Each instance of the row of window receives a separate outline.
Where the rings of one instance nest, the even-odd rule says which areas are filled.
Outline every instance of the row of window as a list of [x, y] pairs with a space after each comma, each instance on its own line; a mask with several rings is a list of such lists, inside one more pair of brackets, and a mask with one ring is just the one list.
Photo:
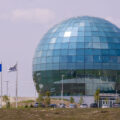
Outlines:
[[48, 31], [48, 33], [53, 33], [62, 32], [69, 31], [74, 32], [78, 32], [85, 31], [83, 32], [91, 31], [92, 32], [96, 31], [99, 32], [97, 31], [104, 32], [119, 32], [119, 29], [115, 27], [107, 26], [106, 27], [100, 26], [77, 26], [77, 24], [72, 25], [74, 26], [65, 26], [67, 27], [64, 26], [59, 28], [55, 28], [51, 31]]
[[120, 32], [110, 32], [96, 31], [90, 31], [86, 32], [88, 31], [84, 32], [86, 31], [81, 32], [83, 31], [75, 32], [68, 31], [64, 32], [57, 32], [53, 34], [46, 34], [45, 36], [47, 39], [53, 37], [66, 37], [79, 36], [99, 36], [97, 37], [101, 36], [105, 37], [103, 36], [110, 37], [120, 37], [120, 33], [119, 35]]
[[59, 64], [55, 63], [53, 64], [34, 64], [33, 67], [33, 71], [48, 70], [60, 70], [71, 69], [69, 70], [73, 69], [78, 70], [76, 69], [80, 70], [78, 69], [84, 69], [82, 70], [87, 69], [106, 69], [110, 70], [108, 69], [115, 70], [120, 70], [120, 65], [115, 64], [117, 65], [115, 65], [102, 63], [103, 64], [99, 64], [95, 63], [97, 64], [93, 63], [95, 64], [90, 63], [92, 64], [89, 64], [85, 63], [87, 64], [73, 63], [69, 63], [65, 64], [67, 63], [63, 63]]
[[82, 62], [89, 63], [113, 63], [118, 64], [116, 63], [120, 64], [120, 56], [97, 56], [99, 55], [93, 56], [88, 55], [86, 56], [67, 56], [53, 57], [43, 57], [39, 58], [39, 57], [34, 59], [34, 63], [39, 63], [37, 64], [42, 63], [60, 63], [58, 62], [63, 63], [61, 62], [66, 63], [64, 62], [68, 63], [72, 63], [70, 62], [76, 63], [74, 62], [79, 62], [84, 63]]
[[82, 42], [80, 43], [68, 43], [70, 44], [66, 43], [63, 44], [59, 43], [55, 44], [43, 45], [45, 46], [42, 45], [37, 48], [37, 52], [38, 51], [44, 50], [42, 51], [47, 50], [51, 50], [66, 49], [75, 49], [84, 48], [99, 49], [120, 49], [120, 44], [114, 43], [94, 43], [88, 42], [84, 43]]
[[53, 56], [51, 57], [55, 56], [70, 55], [76, 55], [74, 56], [81, 55], [100, 55], [115, 56], [120, 56], [120, 50], [116, 50], [106, 49], [107, 50], [103, 49], [105, 50], [95, 49], [68, 49], [70, 50], [64, 49], [60, 49], [62, 50], [54, 50], [44, 51], [36, 52], [35, 57], [41, 57], [48, 56], [46, 57]]
[[45, 39], [43, 39], [40, 43], [40, 45], [57, 44], [63, 43], [61, 44], [68, 43], [66, 44], [71, 43], [76, 43], [81, 42], [79, 43], [84, 42], [92, 42], [90, 43], [94, 42], [92, 43], [98, 43], [96, 42], [100, 43], [98, 42], [103, 43], [120, 43], [120, 37], [72, 37], [68, 38], [58, 37], [57, 38]]

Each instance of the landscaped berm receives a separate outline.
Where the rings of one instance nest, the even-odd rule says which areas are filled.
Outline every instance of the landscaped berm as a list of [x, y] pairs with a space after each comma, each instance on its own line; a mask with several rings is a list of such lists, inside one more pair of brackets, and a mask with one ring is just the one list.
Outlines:
[[79, 109], [81, 108], [73, 109], [51, 109], [43, 108], [45, 109], [37, 108], [26, 108], [22, 109], [0, 109], [0, 120], [120, 120], [120, 109]]

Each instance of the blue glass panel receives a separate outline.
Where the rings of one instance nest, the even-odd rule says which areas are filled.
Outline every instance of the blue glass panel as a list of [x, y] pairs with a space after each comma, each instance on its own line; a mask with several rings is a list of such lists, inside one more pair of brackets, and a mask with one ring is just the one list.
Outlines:
[[60, 56], [60, 63], [64, 62], [62, 63], [64, 63], [68, 61], [68, 56]]
[[62, 49], [60, 55], [68, 55], [68, 50], [63, 49], [63, 51]]
[[88, 63], [93, 63], [93, 56], [85, 56], [85, 62]]
[[117, 63], [117, 56], [110, 56], [110, 62], [113, 63]]
[[70, 37], [69, 42], [77, 42], [77, 37]]
[[85, 55], [93, 55], [93, 49], [85, 49]]
[[53, 51], [53, 56], [59, 56], [60, 54], [60, 50], [57, 50]]
[[101, 54], [104, 55], [109, 55], [110, 51], [111, 50], [101, 50]]
[[102, 54], [100, 49], [93, 49], [93, 55], [101, 55]]
[[84, 43], [80, 42], [82, 43], [78, 43], [76, 44], [76, 48], [84, 48]]
[[54, 44], [54, 49], [60, 49], [62, 45], [60, 44], [62, 43], [56, 43], [58, 44]]
[[81, 63], [82, 62], [83, 64], [84, 60], [84, 56], [76, 56], [76, 61]]
[[62, 49], [68, 49], [69, 45], [68, 43], [63, 43], [61, 46]]
[[93, 48], [93, 44], [91, 42], [87, 43], [89, 42], [85, 43], [85, 48]]
[[77, 40], [77, 42], [84, 42], [84, 37], [78, 37]]
[[76, 55], [84, 55], [84, 49], [77, 49], [76, 51]]
[[92, 41], [95, 42], [100, 42], [100, 38], [98, 37], [92, 37]]
[[85, 42], [92, 42], [92, 37], [86, 37], [85, 35]]
[[53, 57], [53, 63], [58, 63], [59, 61], [59, 57]]
[[100, 56], [95, 55], [97, 56], [93, 56], [93, 62], [96, 63], [101, 63], [102, 61], [102, 57]]
[[76, 55], [76, 49], [71, 49], [68, 51], [68, 55]]
[[108, 56], [102, 56], [102, 62], [105, 63], [109, 63], [110, 61], [110, 57]]
[[76, 47], [76, 43], [69, 43], [69, 49], [75, 49]]

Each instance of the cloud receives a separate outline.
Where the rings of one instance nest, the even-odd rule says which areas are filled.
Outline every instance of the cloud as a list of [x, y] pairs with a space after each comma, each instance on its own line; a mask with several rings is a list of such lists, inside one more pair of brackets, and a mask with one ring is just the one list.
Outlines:
[[8, 19], [14, 22], [19, 22], [21, 21], [26, 22], [30, 22], [37, 23], [35, 22], [43, 24], [48, 23], [54, 20], [55, 19], [55, 15], [54, 12], [48, 9], [34, 8], [30, 8], [32, 9], [16, 9], [10, 12], [11, 13], [3, 14], [4, 13], [0, 14], [0, 19]]
[[114, 24], [115, 24], [120, 27], [120, 18], [107, 17], [106, 16], [106, 20], [107, 20], [113, 23]]

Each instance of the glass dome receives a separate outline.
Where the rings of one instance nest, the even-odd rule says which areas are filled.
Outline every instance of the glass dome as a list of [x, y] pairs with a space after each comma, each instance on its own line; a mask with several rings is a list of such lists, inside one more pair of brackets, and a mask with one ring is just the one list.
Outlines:
[[85, 16], [81, 17], [77, 17], [66, 20], [61, 23], [56, 25], [48, 31], [40, 41], [37, 47], [33, 60], [33, 77], [36, 84], [37, 90], [42, 92], [49, 91], [51, 92], [51, 95], [60, 95], [61, 91], [62, 75], [64, 75], [63, 79], [64, 85], [64, 95], [81, 95], [79, 94], [88, 95], [93, 95], [98, 87], [102, 91], [113, 91], [119, 88], [120, 74], [120, 29], [113, 24], [106, 20], [100, 18]]

